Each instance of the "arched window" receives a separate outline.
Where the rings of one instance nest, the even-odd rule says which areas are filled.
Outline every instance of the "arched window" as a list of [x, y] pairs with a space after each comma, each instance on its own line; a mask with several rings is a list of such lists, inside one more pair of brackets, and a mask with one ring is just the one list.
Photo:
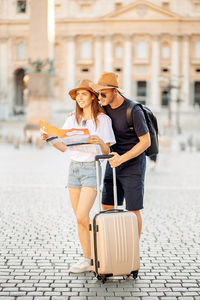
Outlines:
[[139, 41], [137, 44], [137, 58], [142, 59], [146, 59], [148, 56], [148, 51], [147, 42], [145, 41]]
[[24, 43], [22, 42], [18, 44], [17, 49], [17, 59], [22, 60], [26, 58], [26, 47]]
[[81, 59], [85, 60], [90, 59], [91, 59], [92, 55], [91, 54], [91, 42], [87, 41], [85, 43], [84, 41], [81, 45], [81, 50], [80, 48], [81, 52], [80, 52], [81, 54]]
[[197, 41], [195, 45], [195, 58], [196, 58], [200, 59], [200, 41]]
[[122, 59], [122, 47], [121, 46], [117, 46], [115, 49], [115, 58], [118, 59]]
[[170, 51], [169, 47], [170, 46], [164, 45], [161, 50], [161, 54], [163, 59], [169, 59], [170, 55]]

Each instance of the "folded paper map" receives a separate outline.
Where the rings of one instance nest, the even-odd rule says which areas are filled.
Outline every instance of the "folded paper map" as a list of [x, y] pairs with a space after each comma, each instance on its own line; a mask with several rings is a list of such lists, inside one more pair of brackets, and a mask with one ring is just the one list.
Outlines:
[[70, 129], [60, 129], [54, 126], [48, 125], [44, 122], [40, 120], [39, 123], [41, 132], [42, 132], [48, 135], [48, 137], [46, 141], [51, 141], [52, 144], [63, 141], [62, 142], [66, 145], [69, 146], [85, 144], [88, 144], [89, 132], [89, 130], [85, 128], [81, 129], [72, 128]]

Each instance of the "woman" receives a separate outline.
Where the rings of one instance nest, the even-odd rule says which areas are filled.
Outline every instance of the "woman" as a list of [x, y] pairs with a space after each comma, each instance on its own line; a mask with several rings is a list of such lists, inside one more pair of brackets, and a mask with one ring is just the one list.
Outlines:
[[[89, 221], [89, 214], [95, 200], [97, 192], [95, 162], [95, 155], [100, 154], [108, 154], [110, 145], [115, 144], [115, 139], [110, 118], [105, 113], [103, 109], [98, 103], [98, 99], [96, 94], [89, 85], [92, 82], [88, 80], [82, 80], [77, 88], [73, 89], [69, 93], [72, 99], [76, 101], [76, 109], [75, 113], [68, 117], [62, 128], [64, 129], [79, 128], [87, 128], [91, 134], [88, 141], [91, 145], [87, 146], [87, 152], [84, 146], [69, 147], [69, 152], [71, 159], [71, 163], [69, 169], [68, 186], [70, 198], [73, 210], [77, 219], [78, 231], [80, 242], [83, 252], [83, 257], [75, 264], [71, 266], [69, 272], [77, 273], [92, 271], [90, 259], [91, 257], [90, 248]], [[46, 138], [44, 134], [41, 138]], [[59, 148], [59, 144], [55, 147]]]

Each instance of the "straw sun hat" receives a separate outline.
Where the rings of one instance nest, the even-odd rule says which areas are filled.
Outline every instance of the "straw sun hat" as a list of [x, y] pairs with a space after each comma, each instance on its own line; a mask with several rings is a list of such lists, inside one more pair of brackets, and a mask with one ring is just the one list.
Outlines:
[[112, 72], [106, 72], [102, 73], [99, 79], [97, 84], [93, 83], [90, 84], [93, 90], [97, 91], [97, 92], [103, 89], [111, 89], [116, 88], [119, 92], [123, 94], [124, 92], [123, 90], [119, 88], [118, 79], [117, 80], [118, 76], [116, 73]]
[[69, 91], [69, 93], [70, 97], [74, 100], [76, 100], [76, 92], [79, 90], [85, 90], [89, 91], [95, 95], [97, 98], [97, 93], [93, 90], [91, 86], [92, 83], [93, 82], [87, 79], [84, 79], [83, 81], [82, 79], [78, 85], [78, 87]]

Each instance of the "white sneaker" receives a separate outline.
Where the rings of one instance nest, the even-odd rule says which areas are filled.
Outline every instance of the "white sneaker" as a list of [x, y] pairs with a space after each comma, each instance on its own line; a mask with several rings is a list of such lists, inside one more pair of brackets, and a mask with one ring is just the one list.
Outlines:
[[88, 272], [92, 271], [91, 260], [87, 258], [83, 258], [85, 257], [82, 258], [75, 264], [70, 267], [69, 272], [72, 273], [77, 273]]

